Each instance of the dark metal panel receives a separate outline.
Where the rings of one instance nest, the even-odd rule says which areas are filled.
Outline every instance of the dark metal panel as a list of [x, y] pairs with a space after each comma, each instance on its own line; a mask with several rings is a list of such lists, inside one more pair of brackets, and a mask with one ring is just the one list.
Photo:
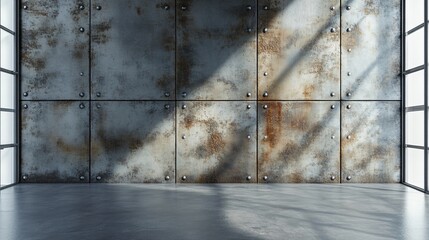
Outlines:
[[[21, 178], [23, 182], [88, 182], [89, 176], [89, 110], [88, 102], [68, 101], [24, 101], [22, 104], [22, 113], [21, 132], [23, 137], [21, 140]], [[82, 175], [83, 179], [79, 179]]]
[[223, 0], [214, 1], [210, 0], [178, 0], [177, 11], [177, 92], [182, 99], [215, 100], [243, 100], [256, 98], [256, 0], [241, 0], [237, 1]]
[[[30, 1], [22, 0], [21, 14], [23, 19], [21, 26], [21, 87], [24, 100], [35, 100], [88, 99], [89, 91], [89, 83], [88, 79], [89, 65], [89, 58], [88, 53], [89, 39], [88, 35], [89, 29], [89, 20], [88, 13], [89, 11], [88, 0], [74, 0], [70, 1], [64, 0], [44, 0]], [[79, 8], [83, 5], [83, 11]]]
[[258, 125], [259, 143], [258, 148], [259, 182], [294, 183], [318, 183], [331, 182], [338, 183], [340, 179], [340, 107], [338, 101], [331, 101], [317, 102], [309, 101], [305, 102], [296, 101], [292, 102], [259, 102], [259, 108]]
[[400, 101], [354, 102], [346, 101], [342, 103], [342, 114], [341, 118], [342, 122], [342, 133], [341, 140], [342, 178], [342, 182], [363, 183], [387, 183], [400, 181], [400, 148], [401, 144], [400, 133]]
[[342, 27], [341, 31], [342, 37], [342, 71], [341, 75], [342, 79], [342, 99], [349, 100], [400, 100], [400, 68], [401, 64], [400, 53], [400, 49], [401, 40], [400, 36], [401, 10], [400, 0], [364, 0], [358, 1], [342, 0]]
[[[245, 102], [225, 101], [221, 102], [207, 101], [194, 102], [189, 101], [187, 102], [178, 102], [177, 143], [177, 182], [204, 183], [233, 183], [256, 182], [256, 102]], [[183, 180], [183, 176], [186, 176], [186, 180]], [[248, 175], [252, 178], [247, 179]]]
[[260, 0], [259, 5], [259, 12], [258, 53], [258, 89], [260, 98], [274, 100], [338, 100], [340, 93], [340, 36], [339, 32], [340, 24], [340, 0], [318, 0], [280, 1]]
[[130, 0], [125, 2], [120, 0], [93, 0], [91, 16], [92, 31], [91, 36], [92, 50], [91, 54], [92, 76], [92, 97], [97, 99], [120, 100], [149, 100], [174, 99], [175, 87], [175, 0]]
[[136, 183], [157, 183], [164, 182], [175, 183], [175, 107], [173, 101], [122, 102], [105, 101], [101, 102], [95, 101], [92, 105], [91, 142], [91, 181], [95, 182]]

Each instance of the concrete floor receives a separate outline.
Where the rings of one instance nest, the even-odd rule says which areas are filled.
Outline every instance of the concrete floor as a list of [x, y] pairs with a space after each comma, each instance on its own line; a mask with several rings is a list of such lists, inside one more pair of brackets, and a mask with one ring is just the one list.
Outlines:
[[87, 239], [119, 240], [148, 239], [196, 239], [200, 240], [219, 239], [298, 239], [302, 240], [323, 239], [429, 239], [429, 196], [399, 184], [381, 185], [377, 184], [367, 185], [323, 185], [307, 184], [285, 185], [191, 185], [83, 184], [21, 184], [0, 191], [0, 240], [49, 239], [61, 240], [70, 239], [76, 240]]

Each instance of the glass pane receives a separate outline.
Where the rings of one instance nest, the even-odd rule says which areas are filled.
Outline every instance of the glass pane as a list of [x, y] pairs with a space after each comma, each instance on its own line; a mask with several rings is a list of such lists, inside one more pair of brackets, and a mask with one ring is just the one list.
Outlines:
[[1, 171], [1, 184], [2, 186], [11, 184], [15, 183], [16, 175], [16, 170], [15, 165], [16, 167], [15, 154], [15, 148], [7, 148], [0, 151]]
[[13, 31], [15, 31], [15, 14], [16, 16], [15, 9], [15, 0], [1, 0], [1, 7], [0, 5], [1, 13], [0, 12], [1, 19], [0, 21], [1, 25], [2, 25], [8, 28]]
[[424, 23], [424, 0], [406, 0], [406, 27], [406, 31], [407, 31], [423, 23]]
[[3, 108], [7, 108], [14, 109], [15, 107], [15, 76], [10, 74], [4, 73], [2, 72], [0, 76], [0, 107]]
[[424, 72], [425, 71], [421, 70], [420, 71], [406, 75], [406, 107], [424, 105]]
[[2, 112], [0, 113], [1, 117], [0, 119], [1, 131], [0, 129], [1, 137], [1, 144], [14, 144], [15, 142], [15, 113], [9, 112]]
[[424, 188], [424, 150], [408, 148], [406, 148], [406, 159], [405, 163], [406, 177], [405, 181], [408, 183], [418, 187]]
[[0, 30], [2, 32], [0, 33], [1, 39], [1, 67], [12, 71], [15, 71], [15, 43], [14, 36], [11, 34], [3, 30]]
[[424, 111], [419, 111], [415, 112], [407, 112], [406, 115], [406, 144], [421, 146], [423, 147], [424, 145]]
[[407, 36], [406, 37], [406, 70], [422, 65], [423, 65], [424, 61], [424, 30], [423, 28]]

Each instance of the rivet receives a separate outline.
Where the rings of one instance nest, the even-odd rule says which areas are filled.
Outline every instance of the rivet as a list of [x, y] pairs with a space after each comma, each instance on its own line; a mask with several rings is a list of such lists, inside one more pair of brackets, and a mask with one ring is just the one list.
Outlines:
[[182, 180], [184, 181], [188, 178], [186, 176], [182, 176]]
[[80, 72], [79, 74], [80, 76], [84, 76], [84, 72]]
[[166, 181], [170, 180], [170, 177], [169, 176], [165, 176], [165, 180], [168, 180]]
[[28, 107], [27, 103], [26, 105], [25, 103], [23, 106], [24, 109], [27, 109]]
[[347, 76], [351, 76], [353, 74], [351, 72], [347, 72]]
[[332, 175], [330, 178], [333, 182], [336, 178], [336, 177]]
[[80, 180], [84, 180], [86, 178], [84, 176], [80, 176], [79, 178]]
[[79, 103], [79, 108], [82, 109], [86, 108], [85, 107], [85, 106], [82, 102], [80, 105]]
[[351, 92], [347, 92], [346, 96], [347, 95], [349, 97], [353, 94]]
[[268, 92], [265, 91], [263, 94], [263, 97], [268, 97]]
[[332, 27], [334, 28], [332, 28], [329, 30], [333, 33], [336, 32], [336, 28]]
[[331, 109], [335, 109], [335, 105], [331, 105]]
[[249, 91], [247, 94], [247, 97], [251, 97], [251, 93]]
[[267, 109], [268, 107], [268, 105], [263, 105], [263, 109]]
[[97, 6], [96, 9], [97, 10], [101, 10], [103, 8], [101, 6]]
[[349, 182], [351, 180], [351, 176], [347, 176], [346, 178]]
[[165, 104], [164, 108], [167, 109], [171, 108], [170, 107], [170, 105], [169, 104]]
[[333, 5], [330, 9], [331, 11], [332, 9], [332, 11], [336, 9]]
[[187, 92], [182, 92], [182, 96], [184, 99], [187, 95]]
[[269, 8], [266, 4], [264, 7], [263, 5], [263, 10], [269, 10]]
[[346, 106], [347, 109], [351, 109], [351, 105], [350, 104]]
[[350, 52], [353, 50], [349, 48], [347, 51]]
[[246, 179], [248, 181], [252, 180], [251, 179], [251, 176], [247, 176]]
[[28, 178], [28, 176], [27, 175], [23, 175], [22, 178], [23, 180], [27, 180]]
[[349, 135], [348, 134], [347, 139], [351, 139], [351, 135]]
[[181, 6], [181, 10], [183, 11], [187, 10], [187, 6]]
[[351, 6], [346, 6], [346, 10], [351, 10]]
[[247, 109], [251, 109], [251, 105], [247, 105]]
[[164, 10], [169, 10], [170, 9], [169, 5], [164, 5], [163, 9], [164, 7]]
[[252, 28], [248, 28], [245, 30], [249, 33], [253, 32], [252, 31]]
[[24, 10], [27, 10], [28, 8], [27, 4], [26, 6], [25, 4], [23, 7]]
[[332, 134], [331, 139], [335, 139], [335, 136], [333, 135]]
[[351, 28], [347, 28], [346, 30], [347, 32], [351, 32]]
[[267, 139], [269, 137], [265, 135], [264, 138], [265, 139]]
[[264, 72], [263, 74], [264, 76], [268, 76], [268, 72]]
[[29, 96], [28, 95], [28, 92], [24, 92], [23, 95], [25, 97]]
[[268, 180], [268, 176], [263, 176], [263, 180], [266, 181]]
[[96, 179], [97, 180], [101, 180], [101, 176], [97, 176]]
[[97, 97], [101, 97], [101, 92], [97, 92], [96, 95]]
[[250, 11], [251, 9], [252, 11], [252, 6], [249, 5], [245, 8]]
[[251, 137], [249, 134], [247, 137], [250, 141]]
[[335, 93], [333, 92], [331, 92], [330, 96], [333, 97], [335, 96]]
[[186, 109], [187, 107], [188, 106], [184, 104], [183, 106], [182, 104], [182, 109]]
[[268, 28], [264, 28], [263, 31], [264, 33], [268, 32]]
[[84, 5], [80, 5], [79, 8], [80, 10], [84, 10], [85, 9]]
[[79, 30], [80, 32], [84, 32], [86, 30], [82, 27], [80, 27]]
[[84, 97], [85, 93], [84, 95], [84, 92], [83, 92], [79, 93], [80, 98], [81, 97]]
[[186, 139], [186, 136], [184, 135], [182, 135], [182, 139]]
[[97, 109], [98, 108], [101, 108], [101, 105], [100, 104], [96, 104]]
[[170, 97], [170, 93], [169, 92], [165, 92], [164, 95], [166, 97]]

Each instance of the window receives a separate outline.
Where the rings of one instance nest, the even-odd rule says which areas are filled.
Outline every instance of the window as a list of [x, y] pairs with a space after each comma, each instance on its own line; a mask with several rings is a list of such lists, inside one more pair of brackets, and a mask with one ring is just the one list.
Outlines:
[[0, 51], [1, 55], [0, 62], [0, 145], [0, 187], [5, 187], [16, 182], [17, 160], [18, 153], [17, 124], [17, 87], [18, 83], [17, 54], [17, 40], [16, 21], [17, 17], [16, 10], [16, 0], [0, 0]]
[[404, 111], [403, 122], [404, 133], [403, 136], [404, 145], [403, 158], [403, 182], [428, 193], [428, 107], [428, 66], [427, 62], [428, 58], [428, 0], [404, 0], [403, 2], [405, 17], [403, 20], [403, 106]]

